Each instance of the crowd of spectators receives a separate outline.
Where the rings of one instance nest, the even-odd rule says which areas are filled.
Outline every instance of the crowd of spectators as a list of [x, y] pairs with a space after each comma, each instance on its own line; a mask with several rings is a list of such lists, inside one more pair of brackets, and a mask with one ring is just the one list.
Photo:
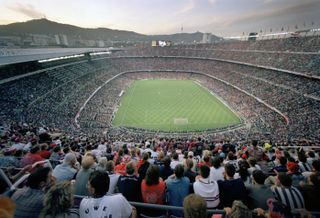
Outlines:
[[[142, 214], [149, 216], [166, 215], [183, 216], [182, 211], [171, 210], [167, 211], [132, 207], [128, 201], [185, 207], [185, 216], [193, 206], [192, 202], [187, 203], [188, 199], [197, 197], [204, 200], [207, 209], [222, 209], [232, 217], [232, 213], [251, 214], [252, 210], [261, 217], [274, 212], [273, 206], [281, 207], [280, 213], [287, 215], [297, 209], [306, 214], [320, 210], [320, 205], [316, 198], [320, 192], [320, 165], [318, 144], [311, 148], [307, 141], [297, 148], [254, 140], [249, 143], [243, 143], [223, 141], [208, 141], [201, 138], [195, 138], [188, 140], [150, 138], [136, 143], [121, 143], [98, 137], [76, 137], [57, 130], [26, 124], [13, 124], [4, 129], [1, 134], [1, 146], [0, 167], [14, 183], [22, 174], [29, 173], [26, 184], [12, 192], [7, 193], [16, 209], [12, 213], [17, 217], [97, 217], [109, 215], [113, 217], [127, 217]], [[16, 160], [16, 165], [22, 169], [18, 177], [11, 174], [13, 170], [17, 171], [20, 168], [7, 167], [7, 161], [9, 157]], [[1, 194], [9, 190], [4, 179], [1, 176]], [[55, 165], [34, 165], [37, 161], [48, 160]], [[74, 194], [82, 195], [76, 198]]]
[[[281, 38], [275, 37], [274, 39], [250, 41], [245, 41], [231, 40], [219, 42], [212, 44], [208, 44], [196, 45], [204, 49], [212, 49], [229, 50], [260, 51], [283, 52], [319, 52], [320, 48], [320, 39], [319, 35], [314, 35], [316, 36], [300, 37]], [[194, 48], [194, 45], [184, 45], [183, 48]]]
[[[115, 139], [121, 141], [123, 137], [131, 140], [144, 138], [146, 134], [151, 137], [155, 132], [147, 133], [142, 129], [131, 129], [120, 127], [113, 127], [111, 123], [119, 103], [121, 91], [125, 91], [132, 81], [137, 79], [156, 78], [190, 79], [198, 81], [204, 86], [225, 100], [247, 123], [247, 128], [238, 129], [228, 134], [227, 138], [243, 139], [253, 134], [262, 139], [266, 136], [275, 141], [284, 140], [291, 140], [304, 138], [318, 141], [319, 131], [319, 89], [319, 82], [312, 79], [273, 71], [235, 64], [198, 59], [190, 57], [183, 58], [149, 57], [121, 57], [66, 67], [59, 69], [36, 75], [20, 80], [4, 84], [0, 87], [1, 101], [4, 105], [1, 115], [4, 121], [24, 121], [63, 129], [72, 132], [78, 131], [74, 122], [74, 118], [82, 105], [95, 89], [100, 86], [107, 80], [122, 72], [131, 71], [143, 71], [139, 73], [134, 73], [122, 75], [105, 85], [89, 102], [80, 115], [79, 122], [83, 132], [98, 134], [106, 132]], [[262, 100], [272, 107], [277, 109], [288, 118], [289, 123], [284, 121], [284, 117], [262, 104], [257, 100], [230, 86], [230, 84]], [[185, 72], [199, 72], [209, 75], [205, 76], [195, 73], [182, 73]], [[225, 82], [217, 81], [215, 77]], [[165, 72], [169, 70], [178, 72]], [[215, 78], [207, 78], [211, 75]]]
[[[313, 60], [318, 54], [307, 54], [303, 52], [314, 52], [309, 45], [314, 45], [319, 41], [317, 36], [313, 37], [295, 38], [249, 42], [225, 42], [208, 46], [194, 45], [169, 48], [143, 48], [129, 50], [122, 53], [116, 53], [113, 58], [66, 66], [28, 77], [22, 80], [18, 80], [0, 85], [0, 91], [3, 108], [0, 115], [4, 121], [19, 121], [34, 122], [71, 131], [77, 131], [74, 118], [79, 109], [93, 91], [107, 80], [124, 71], [161, 70], [193, 71], [200, 72], [216, 77], [253, 95], [277, 109], [289, 118], [289, 124], [286, 128], [278, 121], [280, 117], [252, 98], [242, 102], [236, 100], [249, 98], [228, 86], [219, 82], [206, 78], [201, 79], [202, 84], [220, 96], [253, 126], [253, 132], [268, 133], [277, 138], [277, 133], [287, 138], [304, 138], [315, 139], [319, 133], [319, 115], [317, 111], [319, 107], [320, 91], [318, 80], [276, 71], [249, 66], [209, 60], [212, 55], [221, 59], [238, 60], [245, 58], [251, 60], [259, 58], [270, 61], [272, 67], [277, 67], [272, 58], [265, 58], [269, 55], [295, 55], [300, 59]], [[129, 135], [126, 128], [113, 128], [111, 122], [119, 103], [119, 93], [127, 88], [134, 79], [126, 75], [108, 84], [102, 90], [96, 94], [86, 107], [80, 117], [80, 124], [86, 132], [98, 133], [102, 130], [113, 135]], [[309, 72], [307, 63], [298, 63], [291, 58], [285, 58], [286, 63], [295, 64]], [[188, 76], [168, 75], [161, 73], [158, 77], [173, 77], [177, 79], [186, 79]], [[143, 137], [144, 130], [133, 130]], [[187, 78], [199, 80], [198, 75], [192, 75]], [[152, 56], [152, 58], [144, 58], [140, 56]], [[155, 77], [144, 74], [148, 78]], [[284, 65], [283, 69], [290, 69]], [[246, 56], [240, 53], [245, 52]]]
[[126, 54], [130, 56], [131, 54], [142, 56], [148, 55], [161, 56], [167, 55], [170, 56], [184, 56], [195, 57], [214, 58], [234, 61], [269, 67], [282, 69], [296, 72], [308, 75], [319, 76], [320, 57], [319, 36], [312, 37], [308, 37], [295, 39], [292, 38], [275, 40], [267, 40], [252, 42], [254, 41], [246, 41], [226, 42], [211, 44], [185, 45], [178, 45], [173, 47], [159, 48], [152, 48], [148, 47], [144, 49], [134, 50], [136, 49], [129, 50]]

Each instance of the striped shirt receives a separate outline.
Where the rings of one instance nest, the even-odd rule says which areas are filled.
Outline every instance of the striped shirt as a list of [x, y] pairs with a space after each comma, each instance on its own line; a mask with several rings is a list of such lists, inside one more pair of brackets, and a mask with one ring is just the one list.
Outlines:
[[307, 163], [299, 162], [298, 164], [301, 171], [302, 172], [309, 172], [313, 169], [312, 168], [310, 164], [306, 162]]
[[290, 188], [280, 187], [272, 187], [272, 190], [276, 200], [280, 201], [284, 204], [288, 206], [291, 210], [294, 209], [306, 208], [305, 207], [305, 205], [303, 197], [300, 191], [296, 188], [292, 186]]

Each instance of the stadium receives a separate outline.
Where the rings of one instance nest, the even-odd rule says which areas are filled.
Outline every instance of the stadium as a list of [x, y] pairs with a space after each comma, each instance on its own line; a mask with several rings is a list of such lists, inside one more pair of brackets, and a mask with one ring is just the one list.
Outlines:
[[[0, 217], [143, 217], [147, 218], [210, 217], [320, 217], [320, 207], [318, 197], [320, 193], [320, 49], [320, 29], [313, 28], [308, 30], [265, 34], [252, 32], [237, 38], [221, 38], [211, 43], [185, 42], [176, 43], [164, 39], [122, 44], [118, 47], [92, 48], [67, 48], [67, 36], [60, 33], [54, 37], [62, 48], [26, 49], [0, 49]], [[85, 41], [78, 36], [74, 43]]]
[[[319, 37], [308, 37], [304, 38], [290, 38], [278, 40], [266, 40], [253, 42], [230, 42], [215, 44], [205, 48], [201, 45], [162, 47], [156, 47], [134, 48], [105, 55], [92, 56], [89, 61], [81, 60], [39, 70], [30, 76], [21, 75], [16, 79], [4, 74], [2, 80], [12, 80], [1, 85], [1, 100], [3, 107], [2, 114], [3, 120], [33, 123], [76, 133], [104, 133], [111, 137], [120, 135], [139, 140], [151, 136], [165, 136], [168, 132], [171, 136], [184, 137], [201, 135], [242, 140], [253, 138], [283, 142], [288, 140], [293, 141], [303, 139], [315, 141], [319, 140], [319, 77], [317, 45]], [[221, 125], [215, 125], [213, 120], [202, 127], [197, 127], [202, 121], [192, 121], [196, 126], [192, 128], [191, 123], [174, 124], [174, 119], [182, 118], [182, 122], [187, 122], [188, 118], [178, 112], [161, 119], [170, 119], [171, 128], [147, 128], [143, 125], [114, 125], [118, 119], [115, 112], [119, 107], [123, 98], [134, 81], [159, 79], [172, 80], [189, 80], [197, 82], [200, 86], [219, 98], [219, 105], [226, 105], [221, 110], [226, 112], [233, 111], [230, 116], [236, 120], [220, 120]], [[156, 113], [162, 113], [166, 110], [173, 111], [170, 107], [174, 107], [180, 110], [187, 107], [188, 102], [183, 103], [173, 102], [165, 107], [156, 110], [155, 102], [146, 102], [149, 107], [138, 109], [142, 114], [152, 110]], [[153, 115], [140, 114], [137, 110], [136, 119], [142, 117], [142, 123], [153, 125], [159, 121], [145, 118]], [[193, 102], [195, 108], [208, 107], [202, 103], [209, 100]], [[204, 113], [190, 111], [199, 115]], [[17, 87], [24, 92], [17, 92]], [[149, 95], [148, 100], [155, 97]], [[202, 120], [208, 120], [210, 115]]]

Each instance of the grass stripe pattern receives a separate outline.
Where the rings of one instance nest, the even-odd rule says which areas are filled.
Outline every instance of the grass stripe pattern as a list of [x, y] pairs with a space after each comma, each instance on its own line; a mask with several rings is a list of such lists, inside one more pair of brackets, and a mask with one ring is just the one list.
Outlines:
[[132, 83], [121, 99], [120, 107], [118, 108], [113, 121], [113, 126], [135, 127], [149, 130], [175, 132], [188, 131], [203, 131], [209, 129], [221, 128], [232, 125], [239, 124], [241, 119], [206, 89], [192, 80], [165, 80], [157, 79], [155, 80], [138, 80]]

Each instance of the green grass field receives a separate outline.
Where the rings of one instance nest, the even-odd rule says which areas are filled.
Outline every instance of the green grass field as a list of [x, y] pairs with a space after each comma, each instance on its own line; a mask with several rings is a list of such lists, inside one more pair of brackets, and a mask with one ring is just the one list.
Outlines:
[[219, 100], [206, 89], [195, 82], [190, 80], [138, 80], [133, 83], [121, 98], [121, 104], [116, 113], [113, 123], [114, 126], [136, 127], [145, 129], [165, 131], [198, 131], [223, 127], [241, 123], [239, 117], [235, 114]]

